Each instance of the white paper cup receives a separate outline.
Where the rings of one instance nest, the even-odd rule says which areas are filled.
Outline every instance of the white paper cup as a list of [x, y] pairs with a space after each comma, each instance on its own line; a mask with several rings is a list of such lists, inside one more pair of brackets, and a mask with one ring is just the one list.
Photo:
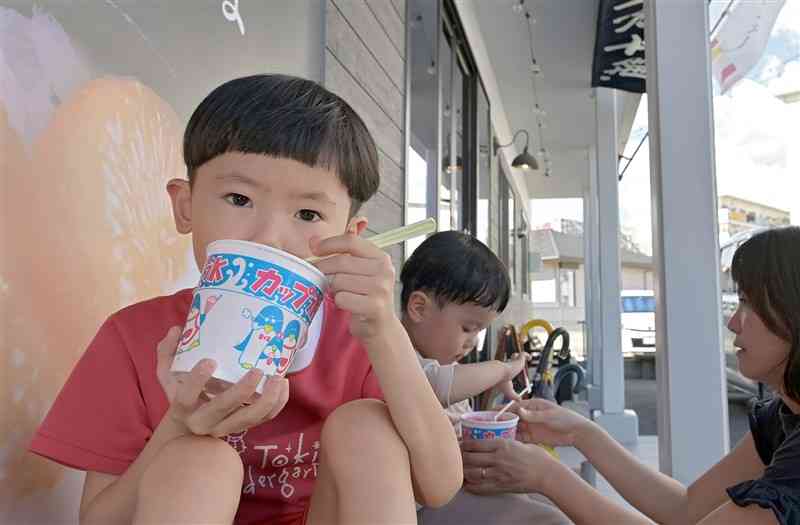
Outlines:
[[288, 371], [297, 351], [314, 352], [317, 348], [304, 348], [310, 324], [323, 302], [326, 278], [316, 267], [288, 253], [263, 245], [246, 241], [218, 240], [207, 245], [207, 257], [198, 287], [194, 290], [192, 303], [172, 367], [174, 373], [187, 373], [202, 359], [210, 358], [217, 362], [217, 368], [205, 391], [214, 396], [228, 388], [252, 368], [262, 369], [265, 377], [256, 389], [260, 395], [267, 377], [275, 375], [282, 376]]
[[497, 422], [494, 418], [498, 411], [478, 411], [466, 413], [461, 415], [462, 435], [462, 440], [469, 440], [504, 439], [514, 439], [516, 435], [516, 431], [519, 418], [516, 414], [507, 412], [503, 413]]

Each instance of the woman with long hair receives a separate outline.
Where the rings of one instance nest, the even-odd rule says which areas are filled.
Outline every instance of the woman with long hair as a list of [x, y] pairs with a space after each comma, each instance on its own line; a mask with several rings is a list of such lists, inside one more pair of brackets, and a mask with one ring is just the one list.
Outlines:
[[750, 430], [734, 449], [688, 487], [640, 462], [595, 423], [574, 412], [544, 400], [523, 401], [518, 411], [521, 418], [519, 433], [522, 442], [505, 440], [464, 442], [465, 487], [480, 492], [483, 484], [520, 492], [539, 492], [550, 498], [576, 523], [652, 523], [646, 518], [607, 499], [534, 443], [576, 447], [631, 505], [659, 524], [800, 524], [800, 228], [792, 226], [761, 231], [742, 244], [734, 255], [731, 274], [738, 288], [739, 304], [727, 327], [735, 334], [734, 343], [740, 372], [751, 379], [767, 384], [776, 396], [754, 404], [750, 416]]

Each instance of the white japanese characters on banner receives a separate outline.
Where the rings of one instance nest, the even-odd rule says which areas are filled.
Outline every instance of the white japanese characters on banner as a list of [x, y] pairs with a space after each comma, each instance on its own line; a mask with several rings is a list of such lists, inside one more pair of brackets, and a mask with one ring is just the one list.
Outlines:
[[646, 68], [644, 30], [645, 23], [644, 12], [644, 0], [601, 0], [599, 10], [592, 76], [592, 86], [610, 87], [640, 93], [645, 91]]

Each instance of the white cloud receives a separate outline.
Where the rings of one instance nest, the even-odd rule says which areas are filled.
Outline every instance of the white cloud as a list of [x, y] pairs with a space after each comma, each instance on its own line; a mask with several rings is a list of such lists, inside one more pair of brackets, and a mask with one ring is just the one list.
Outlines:
[[[771, 89], [746, 79], [738, 83], [727, 95], [714, 97], [716, 179], [719, 196], [729, 194], [789, 211], [792, 223], [800, 225], [800, 140], [796, 131], [800, 116], [800, 103], [787, 105], [772, 95]], [[634, 238], [649, 254], [651, 247], [651, 230], [649, 170], [649, 150], [645, 142], [620, 183], [620, 220], [622, 226], [634, 234]], [[636, 137], [636, 130], [647, 124], [646, 97], [643, 98], [634, 123], [632, 137]], [[626, 147], [626, 155], [630, 155], [637, 142]]]
[[766, 85], [772, 94], [777, 95], [793, 92], [800, 91], [800, 61], [794, 61], [786, 64], [783, 68], [783, 73], [776, 78], [775, 74], [765, 76], [769, 79], [766, 83]]
[[773, 28], [773, 34], [780, 31], [787, 31], [795, 33], [798, 33], [798, 38], [800, 38], [800, 3], [796, 0], [786, 0], [784, 4]]
[[797, 175], [798, 159], [794, 152], [797, 148], [796, 122], [800, 112], [798, 106], [785, 104], [771, 94], [769, 89], [749, 80], [744, 80], [734, 87], [729, 96], [716, 97], [714, 107], [717, 174], [718, 191], [720, 195], [731, 194], [790, 211], [793, 223], [800, 221], [800, 202], [797, 198], [800, 193], [800, 179]]

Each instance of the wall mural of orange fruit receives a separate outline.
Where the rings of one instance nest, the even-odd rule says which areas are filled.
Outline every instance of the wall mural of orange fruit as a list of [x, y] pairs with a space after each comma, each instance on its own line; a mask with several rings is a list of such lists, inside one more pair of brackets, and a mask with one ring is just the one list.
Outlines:
[[192, 268], [189, 239], [176, 234], [165, 186], [168, 179], [186, 176], [181, 151], [182, 124], [170, 106], [148, 87], [132, 78], [103, 77], [87, 82], [56, 108], [43, 132], [35, 139], [29, 160], [6, 119], [2, 119], [4, 214], [3, 247], [14, 249], [13, 265], [2, 268], [1, 309], [16, 314], [9, 319], [0, 350], [5, 362], [0, 403], [10, 414], [2, 419], [10, 439], [2, 474], [13, 481], [11, 491], [20, 496], [57, 483], [61, 467], [24, 452], [30, 438], [76, 362], [106, 316], [133, 302], [165, 293]]

